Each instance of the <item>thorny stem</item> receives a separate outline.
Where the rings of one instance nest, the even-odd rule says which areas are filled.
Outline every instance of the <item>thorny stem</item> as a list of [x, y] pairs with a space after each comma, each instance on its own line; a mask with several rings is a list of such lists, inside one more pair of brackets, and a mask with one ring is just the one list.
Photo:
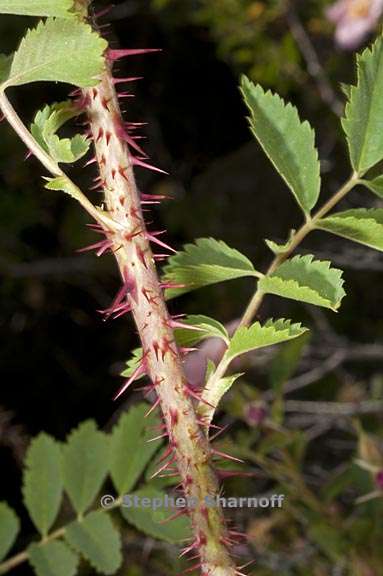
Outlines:
[[[354, 172], [350, 177], [338, 190], [315, 214], [312, 218], [307, 218], [306, 222], [291, 236], [287, 250], [281, 253], [276, 255], [265, 274], [265, 277], [272, 275], [281, 264], [290, 257], [290, 256], [306, 237], [309, 233], [315, 229], [318, 222], [322, 218], [344, 198], [355, 186], [361, 182], [360, 175]], [[225, 374], [228, 367], [228, 362], [224, 356], [218, 364], [215, 370], [210, 377], [203, 391], [201, 400], [198, 407], [198, 411], [201, 415], [206, 413], [206, 402], [215, 405], [212, 401], [215, 397], [215, 389], [219, 381]], [[257, 288], [245, 310], [241, 319], [239, 326], [248, 326], [256, 315], [263, 301], [265, 294], [260, 288]]]
[[164, 469], [179, 472], [185, 496], [196, 504], [188, 510], [195, 539], [189, 549], [198, 555], [200, 560], [197, 566], [203, 576], [235, 576], [237, 570], [229, 554], [230, 534], [227, 530], [221, 508], [207, 505], [207, 497], [219, 496], [219, 485], [211, 460], [214, 453], [198, 422], [192, 399], [194, 392], [187, 383], [183, 368], [183, 357], [175, 342], [172, 327], [172, 319], [167, 309], [161, 285], [157, 273], [150, 242], [158, 242], [157, 236], [147, 231], [141, 207], [141, 198], [135, 180], [132, 166], [143, 163], [144, 153], [139, 150], [135, 152], [140, 158], [133, 156], [132, 150], [137, 148], [122, 120], [110, 63], [106, 57], [105, 71], [97, 87], [82, 91], [94, 143], [101, 184], [107, 209], [112, 219], [123, 227], [123, 232], [119, 229], [104, 231], [118, 264], [125, 293], [124, 300], [134, 319], [143, 348], [142, 367], [153, 383], [148, 389], [156, 394], [161, 408], [169, 440], [168, 459], [160, 470]]
[[134, 159], [124, 139], [124, 127], [109, 65], [98, 87], [83, 92], [87, 105], [87, 112], [95, 144], [95, 148], [106, 205], [111, 217], [123, 226], [124, 232], [117, 230], [105, 234], [113, 244], [113, 250], [126, 291], [126, 300], [134, 318], [143, 348], [143, 365], [152, 382], [152, 389], [157, 394], [164, 418], [170, 444], [168, 452], [169, 460], [167, 468], [175, 465], [181, 478], [185, 496], [198, 504], [189, 511], [195, 538], [194, 549], [199, 555], [201, 573], [206, 576], [232, 576], [237, 572], [224, 543], [229, 539], [221, 509], [206, 506], [206, 497], [219, 495], [219, 485], [210, 462], [212, 453], [207, 440], [199, 426], [182, 366], [182, 356], [174, 340], [171, 326], [172, 320], [168, 313], [154, 263], [153, 255], [149, 241], [151, 237], [146, 228], [143, 217], [140, 198], [133, 172]]

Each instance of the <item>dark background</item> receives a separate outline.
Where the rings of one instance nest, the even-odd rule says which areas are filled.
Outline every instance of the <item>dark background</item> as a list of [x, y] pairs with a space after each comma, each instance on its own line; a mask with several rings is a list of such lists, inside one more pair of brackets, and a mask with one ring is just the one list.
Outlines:
[[[285, 240], [290, 229], [299, 226], [302, 218], [289, 192], [250, 135], [238, 87], [239, 75], [243, 72], [292, 101], [315, 128], [322, 165], [323, 188], [321, 202], [347, 178], [350, 170], [344, 141], [336, 113], [344, 100], [338, 84], [354, 79], [354, 54], [335, 47], [332, 28], [324, 16], [325, 2], [293, 2], [293, 7], [277, 2], [200, 2], [189, 0], [157, 2], [131, 0], [117, 3], [103, 22], [112, 24], [103, 31], [113, 47], [162, 47], [162, 52], [118, 63], [117, 74], [144, 76], [134, 87], [137, 98], [125, 100], [126, 119], [146, 121], [147, 148], [154, 162], [170, 174], [163, 177], [137, 169], [138, 184], [146, 192], [169, 194], [174, 198], [149, 215], [159, 229], [166, 228], [169, 242], [177, 248], [201, 236], [222, 239], [251, 258], [258, 269], [264, 270], [272, 256], [263, 239]], [[113, 258], [76, 254], [76, 250], [97, 240], [86, 226], [88, 218], [75, 203], [60, 193], [43, 190], [41, 175], [46, 175], [35, 159], [24, 160], [26, 150], [5, 122], [0, 125], [0, 319], [1, 341], [0, 457], [4, 497], [20, 512], [19, 490], [20, 464], [28, 438], [43, 430], [61, 439], [84, 418], [95, 418], [101, 427], [107, 427], [121, 405], [111, 400], [120, 382], [118, 375], [138, 339], [130, 319], [103, 322], [98, 310], [107, 307], [119, 285]], [[315, 232], [304, 244], [301, 252], [310, 251], [344, 269], [347, 295], [339, 315], [268, 297], [259, 317], [287, 315], [313, 328], [314, 336], [301, 371], [320, 367], [336, 348], [354, 350], [355, 344], [362, 345], [364, 353], [351, 355], [319, 379], [319, 385], [295, 398], [335, 400], [341, 391], [350, 398], [367, 399], [373, 386], [381, 390], [383, 318], [382, 255]], [[208, 288], [172, 302], [174, 312], [206, 313], [226, 323], [240, 316], [254, 287], [251, 281], [241, 280]], [[68, 87], [38, 84], [17, 89], [10, 96], [23, 119], [28, 123], [42, 104], [67, 98]], [[293, 37], [297, 20], [303, 26], [323, 68], [323, 75], [333, 91], [327, 102], [320, 95], [320, 80], [309, 72], [306, 55]], [[0, 16], [0, 35], [3, 52], [14, 50], [31, 18]], [[380, 205], [376, 198], [360, 188], [343, 201], [343, 208]], [[93, 168], [81, 169], [82, 161], [70, 173], [85, 191], [91, 186]], [[323, 466], [353, 453], [351, 449], [340, 456], [326, 447]], [[263, 387], [265, 378], [255, 366], [246, 379]], [[133, 392], [125, 402], [134, 402], [140, 396]], [[255, 5], [264, 6], [258, 17]], [[89, 192], [96, 202], [98, 193]]]

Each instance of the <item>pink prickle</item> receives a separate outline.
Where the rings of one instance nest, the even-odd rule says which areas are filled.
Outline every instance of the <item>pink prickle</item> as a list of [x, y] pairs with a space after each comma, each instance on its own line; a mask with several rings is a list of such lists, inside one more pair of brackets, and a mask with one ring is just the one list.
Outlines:
[[156, 48], [152, 49], [107, 49], [107, 58], [112, 61], [115, 61], [125, 57], [150, 53], [157, 52], [161, 51], [161, 49]]
[[157, 167], [147, 163], [140, 159], [132, 156], [131, 158], [132, 162], [133, 165], [142, 167], [143, 168], [156, 172], [166, 175], [168, 175], [169, 174], [165, 171]]
[[120, 389], [116, 395], [114, 396], [113, 400], [117, 400], [134, 381], [138, 379], [142, 376], [146, 374], [147, 370], [147, 369], [144, 362], [142, 361], [139, 366], [135, 369], [131, 376], [126, 382]]
[[82, 248], [76, 251], [80, 253], [88, 251], [96, 250], [96, 256], [100, 256], [109, 250], [113, 247], [113, 241], [107, 239]]
[[176, 250], [171, 247], [157, 238], [156, 235], [157, 235], [163, 232], [148, 232], [147, 230], [146, 235], [147, 239], [152, 242], [176, 254]]
[[244, 464], [244, 461], [240, 459], [223, 452], [217, 450], [213, 448], [212, 447], [211, 451], [213, 454], [221, 458], [226, 459], [237, 462]]
[[160, 404], [160, 398], [158, 397], [155, 402], [154, 402], [152, 406], [147, 412], [145, 415], [145, 418], [149, 417], [149, 416]]

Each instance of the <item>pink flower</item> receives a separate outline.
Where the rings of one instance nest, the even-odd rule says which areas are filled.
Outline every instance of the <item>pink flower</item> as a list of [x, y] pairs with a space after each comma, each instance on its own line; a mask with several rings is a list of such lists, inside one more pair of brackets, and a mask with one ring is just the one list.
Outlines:
[[335, 38], [337, 43], [341, 48], [348, 49], [355, 49], [362, 43], [365, 38], [374, 28], [383, 11], [383, 0], [337, 0], [326, 12], [328, 18], [336, 24]]
[[377, 487], [381, 490], [383, 490], [383, 470], [380, 470], [376, 475], [375, 479]]
[[247, 422], [250, 426], [257, 426], [261, 424], [264, 420], [266, 416], [266, 409], [261, 403], [257, 402], [253, 402], [246, 406], [245, 411], [245, 418]]

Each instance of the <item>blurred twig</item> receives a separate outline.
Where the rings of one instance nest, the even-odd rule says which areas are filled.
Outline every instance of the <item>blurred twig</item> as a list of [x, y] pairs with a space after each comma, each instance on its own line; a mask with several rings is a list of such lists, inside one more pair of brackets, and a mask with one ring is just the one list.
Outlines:
[[341, 116], [343, 109], [343, 104], [338, 98], [329, 81], [319, 59], [315, 49], [312, 43], [292, 5], [289, 5], [286, 15], [286, 19], [291, 32], [306, 63], [308, 72], [315, 82], [322, 100], [324, 101], [337, 116]]
[[13, 412], [6, 410], [4, 407], [0, 406], [0, 444], [10, 449], [17, 463], [21, 466], [24, 459], [26, 449], [29, 442], [29, 438], [22, 425], [12, 423], [14, 416]]
[[288, 400], [284, 402], [284, 410], [287, 412], [293, 412], [319, 414], [323, 414], [327, 416], [350, 416], [374, 413], [383, 413], [383, 401], [377, 400], [369, 400], [358, 402], [338, 402], [316, 401]]
[[9, 263], [0, 258], [0, 266], [7, 275], [15, 278], [43, 276], [53, 276], [66, 275], [74, 273], [87, 273], [96, 268], [96, 261], [94, 258], [85, 256], [75, 256], [77, 257], [57, 258], [48, 258], [31, 262]]

